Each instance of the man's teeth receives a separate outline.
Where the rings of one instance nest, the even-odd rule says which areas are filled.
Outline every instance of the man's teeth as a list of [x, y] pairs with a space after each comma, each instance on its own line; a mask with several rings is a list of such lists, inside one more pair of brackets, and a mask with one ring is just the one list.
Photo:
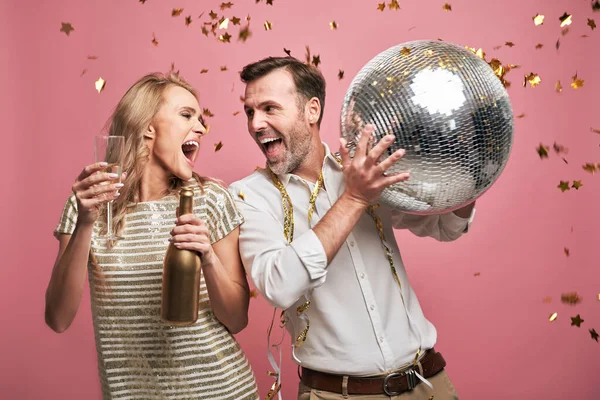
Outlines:
[[263, 144], [269, 143], [280, 139], [278, 138], [267, 138], [260, 140], [260, 143]]
[[186, 145], [193, 145], [197, 147], [199, 147], [199, 146], [198, 142], [194, 141], [188, 141], [182, 144], [185, 146]]

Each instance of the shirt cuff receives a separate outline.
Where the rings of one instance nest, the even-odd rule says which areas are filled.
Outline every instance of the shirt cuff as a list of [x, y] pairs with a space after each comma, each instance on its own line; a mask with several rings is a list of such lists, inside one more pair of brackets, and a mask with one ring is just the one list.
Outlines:
[[290, 246], [292, 247], [303, 264], [312, 280], [316, 280], [321, 278], [326, 275], [327, 259], [325, 251], [321, 242], [316, 235], [313, 230], [309, 230], [293, 241]]
[[453, 231], [467, 233], [473, 221], [476, 209], [474, 207], [469, 217], [468, 218], [464, 218], [457, 215], [453, 212], [446, 213], [441, 215], [443, 225]]

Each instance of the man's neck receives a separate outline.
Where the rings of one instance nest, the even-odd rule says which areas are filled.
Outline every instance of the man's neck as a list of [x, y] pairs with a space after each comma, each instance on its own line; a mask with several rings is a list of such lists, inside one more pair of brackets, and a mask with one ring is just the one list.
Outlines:
[[299, 167], [295, 169], [292, 173], [310, 182], [315, 183], [318, 179], [320, 175], [322, 168], [325, 155], [325, 147], [320, 141], [314, 144], [304, 160]]

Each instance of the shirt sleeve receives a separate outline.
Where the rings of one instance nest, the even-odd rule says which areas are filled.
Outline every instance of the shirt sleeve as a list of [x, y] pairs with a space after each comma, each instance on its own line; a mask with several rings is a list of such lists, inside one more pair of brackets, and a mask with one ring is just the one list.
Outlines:
[[77, 221], [77, 215], [78, 215], [76, 198], [73, 193], [66, 201], [58, 224], [54, 230], [54, 236], [58, 238], [58, 234], [65, 234], [72, 235], [74, 231]]
[[469, 218], [463, 218], [458, 216], [452, 212], [441, 214], [423, 216], [404, 213], [396, 210], [391, 210], [392, 224], [395, 229], [408, 229], [414, 234], [421, 237], [431, 237], [439, 241], [444, 242], [454, 241], [468, 231], [475, 215], [475, 209], [473, 209]]
[[272, 306], [285, 310], [293, 305], [305, 292], [320, 286], [325, 282], [326, 276], [327, 259], [325, 251], [320, 241], [312, 229], [295, 238], [289, 245], [283, 233], [283, 222], [278, 220], [270, 211], [269, 204], [256, 192], [252, 191], [249, 187], [239, 182], [228, 187], [245, 219], [240, 228], [240, 240], [239, 245], [241, 257], [246, 270], [256, 288], [267, 300]]
[[237, 208], [235, 203], [229, 192], [222, 186], [214, 182], [207, 182], [204, 187], [204, 195], [206, 203], [207, 224], [209, 228], [211, 244], [219, 241], [244, 222], [244, 218]]

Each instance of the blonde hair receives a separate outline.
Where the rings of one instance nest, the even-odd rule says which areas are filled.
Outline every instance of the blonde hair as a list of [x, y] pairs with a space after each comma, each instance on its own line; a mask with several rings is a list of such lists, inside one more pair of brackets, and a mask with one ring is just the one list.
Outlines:
[[[108, 134], [124, 136], [124, 152], [122, 170], [127, 174], [120, 191], [121, 195], [113, 201], [113, 233], [121, 233], [124, 227], [124, 219], [129, 204], [139, 202], [140, 183], [144, 168], [149, 159], [149, 151], [144, 139], [144, 133], [164, 101], [163, 94], [166, 89], [172, 86], [178, 86], [184, 88], [197, 98], [195, 89], [175, 72], [170, 72], [166, 74], [156, 73], [149, 74], [141, 78], [129, 88], [117, 105], [109, 121]], [[172, 176], [169, 181], [169, 189], [167, 194], [176, 192], [186, 183], [176, 176]], [[201, 188], [206, 179], [193, 172], [193, 178], [197, 181]], [[105, 210], [101, 218], [106, 218]]]

